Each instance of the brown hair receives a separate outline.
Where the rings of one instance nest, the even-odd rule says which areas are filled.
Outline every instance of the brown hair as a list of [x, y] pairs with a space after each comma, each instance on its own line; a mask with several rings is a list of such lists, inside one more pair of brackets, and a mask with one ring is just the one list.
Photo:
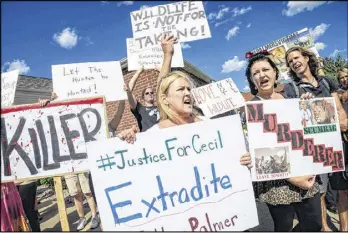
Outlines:
[[288, 75], [295, 81], [297, 82], [301, 80], [300, 79], [295, 72], [291, 70], [290, 65], [289, 67], [288, 57], [291, 52], [297, 51], [301, 53], [301, 55], [309, 58], [308, 64], [310, 69], [311, 74], [315, 77], [317, 77], [318, 76], [317, 71], [318, 66], [318, 62], [316, 57], [313, 53], [308, 50], [298, 46], [296, 46], [287, 50], [285, 58], [286, 62], [286, 64], [289, 69]]
[[269, 52], [260, 52], [253, 55], [249, 59], [245, 74], [247, 76], [247, 80], [249, 84], [250, 91], [253, 95], [257, 95], [258, 91], [258, 90], [254, 88], [256, 87], [253, 81], [252, 80], [251, 68], [255, 62], [261, 61], [265, 61], [269, 63], [274, 70], [275, 68], [276, 74], [275, 82], [274, 84], [274, 88], [278, 87], [277, 86], [277, 83], [276, 83], [280, 75], [280, 74], [279, 70], [275, 64], [269, 56], [270, 55]]

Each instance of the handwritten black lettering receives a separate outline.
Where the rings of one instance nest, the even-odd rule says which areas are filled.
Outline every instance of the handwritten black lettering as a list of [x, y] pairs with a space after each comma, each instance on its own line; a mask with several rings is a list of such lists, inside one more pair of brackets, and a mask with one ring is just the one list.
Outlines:
[[80, 134], [79, 132], [75, 130], [71, 130], [71, 132], [68, 128], [68, 126], [66, 121], [75, 117], [76, 117], [76, 114], [71, 113], [66, 115], [60, 116], [61, 126], [65, 135], [67, 142], [67, 143], [71, 158], [74, 160], [84, 159], [87, 158], [87, 154], [85, 153], [76, 153], [72, 139], [80, 136]]
[[13, 151], [14, 149], [18, 153], [23, 161], [24, 161], [30, 172], [33, 175], [37, 174], [38, 172], [34, 165], [23, 149], [18, 145], [18, 140], [22, 133], [26, 120], [26, 119], [22, 117], [19, 119], [19, 123], [15, 132], [9, 144], [8, 144], [6, 127], [6, 123], [4, 118], [1, 118], [1, 133], [2, 149], [2, 153], [4, 168], [4, 175], [7, 176], [11, 176], [10, 163], [9, 158]]

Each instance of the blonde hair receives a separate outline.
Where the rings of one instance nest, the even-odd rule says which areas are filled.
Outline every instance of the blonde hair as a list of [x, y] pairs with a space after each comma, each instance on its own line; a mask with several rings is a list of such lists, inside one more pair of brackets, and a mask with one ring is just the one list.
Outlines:
[[337, 72], [337, 77], [338, 81], [339, 81], [341, 73], [348, 73], [348, 68], [340, 68]]
[[[188, 76], [183, 72], [179, 71], [174, 71], [167, 74], [167, 75], [162, 78], [157, 87], [156, 96], [157, 101], [157, 105], [160, 116], [160, 121], [162, 121], [168, 119], [173, 122], [175, 123], [179, 122], [180, 118], [178, 114], [171, 109], [169, 105], [164, 103], [164, 100], [162, 96], [163, 95], [167, 96], [169, 88], [172, 83], [178, 79], [183, 79], [187, 81], [190, 85], [191, 87], [191, 83]], [[195, 116], [194, 112], [192, 115]]]

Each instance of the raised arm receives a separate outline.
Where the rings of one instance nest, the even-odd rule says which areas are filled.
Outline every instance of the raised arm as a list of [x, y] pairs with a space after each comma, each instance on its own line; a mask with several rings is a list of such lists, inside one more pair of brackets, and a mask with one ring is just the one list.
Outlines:
[[132, 92], [134, 88], [136, 82], [140, 74], [143, 72], [144, 68], [143, 65], [140, 69], [135, 72], [133, 76], [129, 82], [129, 84], [126, 84], [125, 90], [126, 90], [129, 103], [130, 106], [133, 111], [135, 109], [137, 105], [137, 101], [133, 93]]
[[120, 123], [124, 112], [125, 106], [125, 100], [121, 100], [119, 103], [116, 114], [115, 115], [111, 121], [110, 122], [110, 126], [116, 131], [117, 128]]
[[171, 65], [172, 59], [174, 52], [174, 43], [177, 43], [177, 38], [172, 35], [170, 36], [164, 35], [161, 40], [161, 45], [164, 55], [162, 66], [157, 80], [157, 87], [160, 82], [162, 78], [166, 76], [171, 70]]
[[337, 92], [335, 92], [330, 95], [333, 97], [334, 97], [336, 104], [338, 115], [340, 126], [341, 132], [346, 132], [348, 129], [348, 122], [347, 115], [343, 107], [342, 106], [339, 98]]

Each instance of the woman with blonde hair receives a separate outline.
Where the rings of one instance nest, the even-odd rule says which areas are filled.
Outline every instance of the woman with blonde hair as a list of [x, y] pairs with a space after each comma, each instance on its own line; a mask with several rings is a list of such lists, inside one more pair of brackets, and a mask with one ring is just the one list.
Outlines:
[[197, 117], [193, 112], [193, 98], [191, 92], [191, 84], [189, 79], [187, 75], [180, 71], [176, 71], [169, 73], [164, 77], [161, 80], [158, 85], [156, 95], [157, 103], [160, 115], [160, 121], [157, 126], [161, 128], [166, 128], [172, 126], [196, 122], [201, 120], [202, 118]]
[[[159, 123], [150, 128], [148, 131], [158, 130], [175, 126], [197, 122], [203, 120], [203, 118], [196, 116], [193, 110], [193, 97], [191, 91], [191, 83], [189, 77], [184, 72], [178, 71], [170, 72], [171, 66], [171, 62], [174, 51], [173, 44], [177, 42], [176, 38], [173, 36], [165, 36], [161, 40], [161, 44], [164, 54], [164, 58], [157, 82], [157, 87], [156, 96], [157, 104], [160, 115]], [[250, 168], [252, 167], [250, 154], [247, 153], [241, 156], [240, 163]], [[131, 143], [136, 139], [132, 137]], [[126, 136], [132, 136], [131, 134]]]
[[339, 83], [339, 87], [345, 91], [348, 91], [348, 68], [342, 68], [338, 70], [337, 75], [337, 79]]

